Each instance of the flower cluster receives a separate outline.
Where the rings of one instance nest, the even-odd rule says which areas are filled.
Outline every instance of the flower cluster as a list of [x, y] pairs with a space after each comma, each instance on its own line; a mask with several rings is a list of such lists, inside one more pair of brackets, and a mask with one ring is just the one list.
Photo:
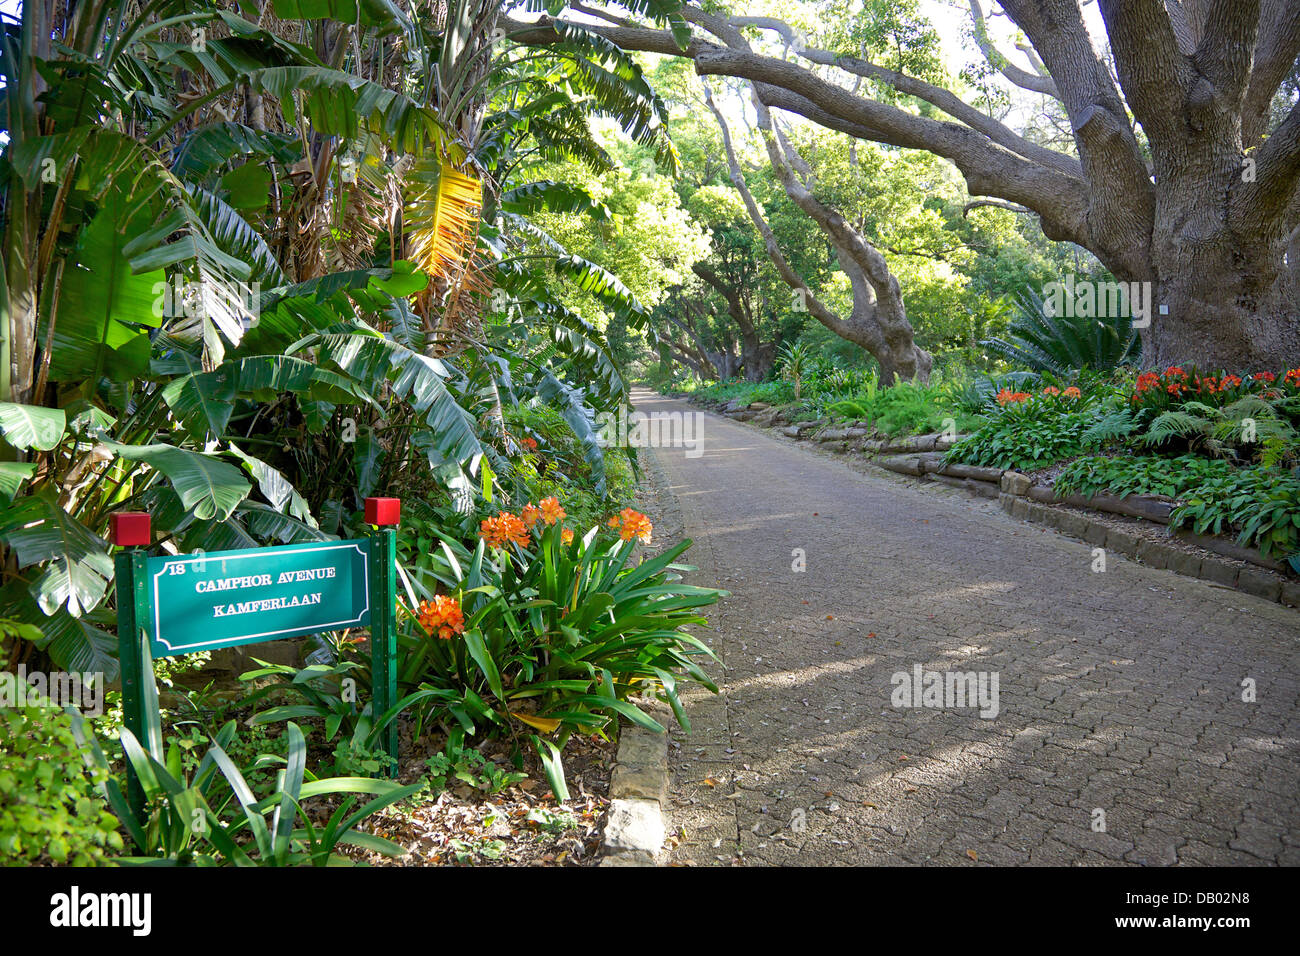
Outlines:
[[521, 444], [524, 449], [530, 452], [536, 451], [538, 447], [538, 444], [536, 440], [530, 437], [525, 437], [521, 440]]
[[999, 405], [1004, 407], [1010, 404], [1018, 403], [1032, 398], [1031, 393], [1014, 391], [1003, 387], [996, 395], [996, 400]]
[[652, 524], [645, 515], [630, 508], [624, 508], [619, 514], [610, 518], [608, 522], [609, 527], [618, 529], [622, 540], [627, 541], [638, 538], [645, 543], [651, 543]]
[[565, 520], [566, 513], [555, 496], [548, 496], [539, 502], [538, 507], [541, 517], [549, 526]]
[[465, 628], [463, 612], [459, 602], [449, 595], [436, 595], [432, 601], [421, 601], [418, 612], [418, 621], [427, 633], [445, 640], [450, 638], [455, 634], [462, 634]]
[[530, 544], [530, 538], [527, 523], [518, 516], [508, 512], [503, 512], [496, 516], [483, 519], [480, 523], [479, 537], [491, 548], [505, 549], [511, 542], [525, 548]]
[[[1162, 406], [1187, 400], [1212, 401], [1217, 404], [1232, 401], [1244, 394], [1260, 391], [1267, 397], [1270, 388], [1277, 379], [1277, 375], [1267, 371], [1257, 372], [1244, 377], [1226, 372], [1220, 375], [1201, 375], [1194, 369], [1185, 369], [1179, 366], [1170, 366], [1162, 372], [1149, 371], [1138, 375], [1131, 402], [1136, 405], [1150, 406], [1154, 404]], [[1283, 373], [1283, 384], [1300, 388], [1300, 368]]]

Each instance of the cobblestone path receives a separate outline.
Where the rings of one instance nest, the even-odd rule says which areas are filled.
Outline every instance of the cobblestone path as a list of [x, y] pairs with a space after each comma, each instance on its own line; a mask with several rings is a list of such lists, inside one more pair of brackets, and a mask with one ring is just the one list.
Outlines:
[[[691, 691], [692, 734], [673, 734], [669, 825], [679, 835], [669, 861], [700, 864], [1300, 864], [1300, 612], [1110, 555], [1105, 572], [1094, 573], [1092, 546], [1013, 519], [990, 502], [861, 471], [839, 460], [720, 417], [705, 416], [701, 455], [663, 447], [650, 454], [664, 510], [655, 533], [682, 531], [697, 543], [687, 557], [701, 569], [691, 580], [725, 587], [733, 595], [711, 611], [720, 695]], [[972, 672], [998, 678], [996, 717], [971, 707], [895, 707], [895, 690], [919, 665], [923, 672]], [[699, 413], [690, 405], [640, 391], [638, 411]], [[1245, 680], [1254, 681], [1255, 701], [1243, 701]], [[801, 548], [807, 570], [794, 571]]]

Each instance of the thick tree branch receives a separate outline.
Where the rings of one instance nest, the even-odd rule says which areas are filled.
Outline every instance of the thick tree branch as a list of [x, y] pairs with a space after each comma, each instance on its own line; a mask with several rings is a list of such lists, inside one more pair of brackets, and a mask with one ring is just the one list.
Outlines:
[[1300, 53], [1300, 4], [1290, 0], [1268, 0], [1261, 10], [1259, 32], [1253, 67], [1242, 108], [1242, 132], [1243, 146], [1248, 149], [1258, 144], [1267, 130], [1269, 111], [1273, 98], [1285, 78], [1290, 74]]
[[837, 56], [825, 50], [806, 48], [799, 52], [799, 56], [821, 65], [834, 66], [856, 75], [884, 82], [900, 92], [926, 101], [1000, 145], [1032, 161], [1081, 179], [1082, 167], [1077, 159], [1031, 142], [991, 117], [966, 103], [950, 91], [902, 73], [877, 66], [864, 59], [847, 55]]
[[1244, 235], [1262, 235], [1274, 238], [1287, 234], [1291, 226], [1289, 210], [1300, 179], [1300, 104], [1297, 104], [1274, 132], [1256, 152], [1256, 174], [1253, 182], [1242, 182], [1233, 186], [1231, 205], [1231, 220], [1234, 229]]
[[794, 290], [801, 293], [809, 312], [833, 333], [843, 336], [845, 331], [844, 322], [822, 302], [815, 295], [805, 281], [790, 265], [783, 253], [774, 233], [749, 189], [736, 155], [727, 122], [714, 102], [708, 82], [703, 83], [705, 103], [712, 112], [719, 128], [727, 161], [730, 180], [739, 193], [751, 220], [759, 232], [769, 257], [782, 280]]
[[[968, 0], [974, 25], [974, 37], [986, 59], [1003, 76], [1013, 84], [1027, 90], [1059, 98], [1059, 94], [1056, 83], [1050, 74], [1031, 73], [1016, 66], [997, 49], [988, 33], [985, 19], [980, 0]], [[1042, 66], [1036, 57], [1030, 60], [1037, 66]]]
[[[1098, 0], [1115, 56], [1118, 74], [1129, 106], [1153, 143], [1172, 143], [1183, 135], [1187, 102], [1197, 86], [1206, 87], [1202, 97], [1212, 98], [1209, 81], [1195, 72], [1188, 58], [1182, 54], [1169, 17], [1161, 0]], [[1028, 0], [1014, 0], [1018, 7]], [[1036, 39], [1034, 47], [1042, 49]]]
[[1191, 59], [1197, 70], [1212, 83], [1221, 99], [1235, 111], [1246, 89], [1251, 73], [1260, 17], [1260, 0], [1213, 0], [1207, 16], [1201, 41]]

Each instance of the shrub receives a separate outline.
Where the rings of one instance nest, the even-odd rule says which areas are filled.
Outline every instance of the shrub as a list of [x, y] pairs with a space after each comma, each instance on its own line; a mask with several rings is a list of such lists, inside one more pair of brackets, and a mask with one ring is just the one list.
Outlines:
[[108, 776], [103, 769], [81, 770], [82, 762], [70, 715], [48, 706], [0, 707], [0, 858], [8, 864], [48, 861], [83, 866], [103, 863], [107, 850], [122, 850], [123, 842], [113, 815], [107, 811], [96, 789]]
[[595, 528], [567, 542], [563, 521], [533, 527], [532, 551], [515, 543], [497, 550], [499, 565], [489, 565], [487, 542], [481, 542], [465, 567], [458, 566], [465, 629], [447, 639], [426, 631], [412, 614], [406, 614], [402, 641], [409, 651], [399, 670], [405, 680], [420, 680], [422, 687], [453, 692], [450, 699], [437, 699], [437, 715], [471, 735], [482, 731], [513, 732], [512, 722], [540, 732], [529, 735], [558, 799], [568, 798], [559, 753], [573, 732], [604, 734], [617, 716], [659, 731], [664, 729], [628, 698], [645, 691], [668, 703], [682, 726], [690, 729], [677, 692], [677, 681], [684, 677], [717, 691], [694, 658], [714, 656], [707, 646], [681, 628], [705, 622], [696, 609], [715, 602], [722, 592], [683, 584], [677, 572], [688, 569], [673, 562], [690, 546], [689, 540], [635, 566], [631, 564], [636, 534], [649, 534], [649, 523], [628, 508], [621, 515], [622, 527], [631, 540], [611, 540]]
[[1235, 469], [1231, 474], [1208, 477], [1185, 495], [1184, 500], [1171, 514], [1171, 525], [1176, 528], [1189, 526], [1198, 534], [1211, 533], [1218, 534], [1230, 529], [1238, 531], [1237, 544], [1258, 548], [1264, 556], [1285, 558], [1300, 553], [1300, 480], [1258, 467]]
[[[266, 755], [258, 762], [276, 762], [285, 766], [275, 785], [259, 795], [227, 752], [235, 741], [236, 727], [231, 720], [213, 738], [193, 773], [188, 773], [179, 743], [172, 739], [163, 762], [147, 752], [129, 730], [122, 731], [122, 750], [141, 784], [146, 802], [143, 824], [132, 813], [125, 798], [125, 774], [109, 776], [109, 765], [100, 745], [80, 718], [74, 718], [75, 731], [84, 747], [86, 763], [102, 772], [101, 793], [134, 841], [139, 856], [122, 858], [123, 863], [198, 865], [278, 866], [350, 864], [350, 860], [337, 852], [340, 844], [350, 844], [392, 856], [404, 855], [405, 849], [383, 838], [354, 830], [363, 819], [421, 790], [421, 784], [403, 787], [391, 782], [352, 777], [320, 778], [308, 774], [306, 739], [298, 726], [290, 721], [286, 726], [287, 756]], [[341, 801], [324, 824], [315, 825], [303, 805], [318, 796], [341, 796]], [[374, 794], [373, 799], [354, 810], [358, 794]]]
[[[649, 520], [627, 508], [615, 518], [618, 534], [607, 524], [578, 535], [558, 501], [543, 501], [516, 514], [505, 513], [479, 520], [481, 539], [473, 548], [443, 532], [403, 564], [404, 600], [399, 620], [398, 691], [421, 696], [413, 712], [420, 724], [440, 721], [453, 737], [515, 734], [522, 727], [538, 732], [529, 734], [557, 797], [566, 793], [560, 751], [573, 733], [606, 733], [618, 715], [647, 727], [662, 729], [628, 698], [645, 691], [669, 703], [683, 727], [690, 727], [678, 699], [677, 682], [684, 678], [716, 690], [695, 659], [712, 651], [681, 627], [705, 622], [696, 609], [714, 603], [723, 592], [682, 584], [677, 559], [689, 546], [689, 540], [654, 558], [631, 564], [637, 537], [651, 533]], [[317, 660], [336, 668], [345, 666], [361, 691], [370, 686], [370, 661], [334, 637]], [[281, 677], [307, 697], [311, 684], [286, 673]], [[324, 696], [314, 704], [322, 714], [336, 707]]]

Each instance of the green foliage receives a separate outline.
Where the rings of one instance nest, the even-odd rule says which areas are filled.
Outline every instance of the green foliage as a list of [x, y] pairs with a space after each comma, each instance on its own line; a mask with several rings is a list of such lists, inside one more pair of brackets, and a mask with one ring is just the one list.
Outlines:
[[769, 404], [783, 404], [794, 400], [793, 383], [785, 380], [757, 383], [733, 379], [704, 386], [695, 390], [695, 394], [704, 399], [721, 402], [741, 399], [747, 402], [765, 402]]
[[1300, 480], [1258, 466], [1208, 477], [1184, 495], [1182, 502], [1171, 514], [1171, 526], [1188, 527], [1199, 534], [1237, 531], [1237, 544], [1258, 548], [1267, 557], [1286, 558], [1300, 554]]
[[[276, 682], [249, 695], [244, 703], [253, 704], [278, 691], [292, 692], [304, 702], [272, 707], [254, 714], [247, 723], [254, 726], [297, 719], [316, 719], [322, 723], [326, 742], [335, 742], [332, 771], [337, 774], [373, 776], [393, 769], [392, 760], [382, 748], [382, 734], [402, 713], [428, 699], [448, 695], [426, 689], [407, 694], [382, 714], [374, 715], [371, 703], [359, 704], [358, 699], [369, 686], [368, 674], [355, 662], [344, 661], [334, 664], [313, 664], [300, 668], [257, 661], [262, 667], [240, 675], [241, 682], [276, 677]], [[366, 684], [363, 689], [351, 674], [357, 670]]]
[[1198, 401], [1186, 401], [1176, 408], [1169, 408], [1156, 416], [1140, 439], [1142, 444], [1155, 448], [1181, 445], [1216, 456], [1248, 460], [1268, 449], [1273, 464], [1285, 458], [1295, 458], [1300, 449], [1297, 429], [1272, 403], [1257, 395], [1245, 395], [1228, 405], [1214, 407]]
[[454, 779], [488, 795], [493, 795], [527, 778], [527, 774], [519, 771], [507, 771], [483, 756], [481, 752], [472, 748], [466, 748], [454, 737], [442, 752], [436, 753], [426, 761], [428, 784], [430, 789], [435, 795], [445, 789]]
[[408, 615], [399, 631], [399, 686], [432, 690], [429, 719], [444, 721], [464, 735], [514, 733], [522, 726], [539, 732], [530, 735], [557, 798], [567, 793], [559, 751], [573, 733], [604, 733], [618, 716], [660, 732], [663, 728], [628, 699], [637, 692], [648, 692], [669, 704], [682, 727], [690, 728], [677, 693], [681, 677], [717, 690], [695, 659], [713, 656], [709, 648], [682, 628], [704, 623], [697, 610], [715, 602], [723, 592], [681, 583], [680, 572], [690, 568], [673, 562], [690, 544], [685, 541], [656, 557], [631, 565], [635, 541], [621, 542], [594, 528], [565, 545], [559, 522], [541, 532], [533, 551], [489, 552], [481, 541], [467, 558], [450, 544], [444, 544], [441, 568], [409, 570], [407, 577], [414, 599], [431, 599], [436, 588], [459, 592], [465, 616], [464, 634], [445, 640], [427, 633]]
[[1096, 420], [1095, 410], [1070, 411], [1053, 402], [1032, 399], [1011, 405], [990, 420], [977, 431], [953, 446], [946, 455], [945, 461], [1008, 469], [1034, 470], [1048, 466], [1054, 462], [1080, 454], [1085, 448], [1083, 436]]
[[[106, 811], [97, 791], [108, 775], [104, 769], [95, 767], [82, 770], [79, 748], [70, 716], [52, 707], [32, 705], [21, 707], [0, 707], [0, 857], [7, 865], [53, 863], [87, 866], [105, 863], [109, 851], [121, 851], [123, 844], [114, 816]], [[5, 679], [18, 679], [6, 673]]]
[[1131, 494], [1158, 495], [1179, 498], [1199, 487], [1210, 478], [1223, 478], [1236, 474], [1238, 469], [1226, 462], [1207, 459], [1196, 455], [1185, 455], [1177, 458], [1114, 456], [1086, 456], [1069, 463], [1055, 479], [1054, 486], [1061, 493], [1076, 493], [1089, 496], [1102, 492], [1124, 497]]
[[1010, 360], [1036, 371], [1064, 375], [1073, 370], [1084, 369], [1103, 370], [1136, 360], [1141, 346], [1130, 316], [1090, 318], [1049, 314], [1041, 296], [1031, 288], [1025, 295], [1016, 297], [1016, 314], [1009, 326], [1005, 338], [996, 337], [980, 343]]
[[[306, 740], [296, 723], [287, 723], [288, 752], [280, 772], [275, 785], [259, 797], [226, 751], [236, 734], [233, 720], [215, 735], [193, 774], [186, 773], [181, 749], [175, 739], [169, 744], [164, 762], [146, 751], [129, 731], [122, 731], [123, 753], [140, 780], [149, 808], [143, 826], [133, 815], [124, 796], [125, 780], [109, 775], [110, 767], [98, 742], [80, 725], [77, 730], [87, 764], [103, 772], [102, 794], [135, 843], [138, 855], [121, 859], [122, 863], [213, 866], [218, 865], [250, 866], [345, 865], [352, 862], [338, 852], [340, 844], [350, 844], [395, 857], [406, 851], [392, 842], [354, 828], [367, 817], [415, 793], [420, 785], [400, 787], [391, 782], [354, 777], [317, 778], [308, 773]], [[345, 795], [325, 824], [318, 824], [307, 811], [309, 798], [329, 795]], [[354, 810], [358, 794], [373, 794], [374, 798]]]

